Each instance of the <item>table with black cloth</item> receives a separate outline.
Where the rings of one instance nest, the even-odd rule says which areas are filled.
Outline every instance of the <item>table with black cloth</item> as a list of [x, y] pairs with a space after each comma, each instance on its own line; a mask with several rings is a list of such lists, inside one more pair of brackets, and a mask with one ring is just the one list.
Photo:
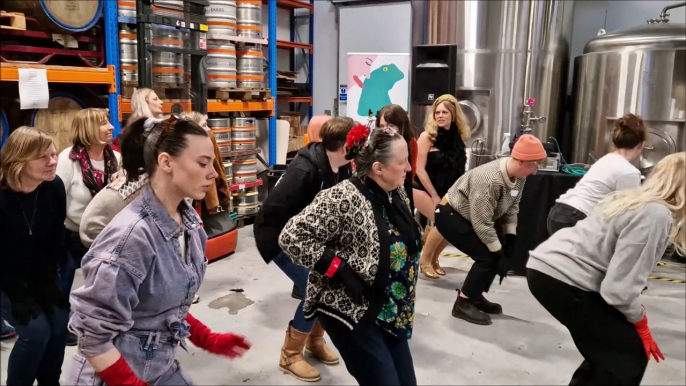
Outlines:
[[555, 205], [555, 200], [578, 182], [582, 177], [559, 172], [540, 171], [535, 175], [527, 177], [519, 207], [517, 231], [517, 244], [514, 258], [510, 256], [506, 265], [510, 272], [517, 275], [526, 275], [526, 266], [530, 251], [534, 249], [548, 238], [547, 225], [547, 217], [550, 210]]

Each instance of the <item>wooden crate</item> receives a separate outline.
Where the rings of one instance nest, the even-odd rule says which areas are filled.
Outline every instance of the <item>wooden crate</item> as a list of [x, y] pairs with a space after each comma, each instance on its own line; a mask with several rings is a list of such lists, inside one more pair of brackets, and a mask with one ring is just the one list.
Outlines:
[[270, 96], [270, 89], [245, 89], [237, 88], [233, 89], [225, 88], [213, 88], [208, 90], [208, 99], [216, 99], [224, 101], [266, 101]]

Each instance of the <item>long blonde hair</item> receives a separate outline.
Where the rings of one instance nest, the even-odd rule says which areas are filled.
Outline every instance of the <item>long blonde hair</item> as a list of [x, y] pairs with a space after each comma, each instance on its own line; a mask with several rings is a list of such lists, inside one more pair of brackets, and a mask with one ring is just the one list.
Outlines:
[[654, 168], [644, 183], [638, 188], [616, 192], [601, 202], [599, 206], [605, 219], [609, 220], [616, 216], [641, 206], [649, 202], [659, 202], [671, 210], [674, 223], [670, 239], [680, 253], [686, 252], [686, 242], [684, 238], [684, 222], [686, 206], [686, 151], [665, 156]]
[[13, 131], [8, 138], [0, 153], [0, 186], [9, 188], [14, 191], [19, 191], [21, 188], [21, 173], [27, 162], [42, 157], [50, 145], [54, 145], [53, 138], [46, 132], [40, 129], [33, 127], [21, 126]]
[[131, 114], [128, 119], [127, 125], [133, 122], [142, 117], [155, 118], [148, 104], [147, 99], [153, 90], [149, 88], [142, 88], [136, 89], [131, 98]]
[[78, 111], [74, 118], [72, 123], [74, 130], [72, 141], [73, 146], [81, 145], [84, 146], [101, 145], [106, 144], [100, 138], [100, 127], [108, 122], [109, 118], [109, 109], [91, 108], [87, 108]]
[[424, 130], [428, 135], [430, 140], [434, 142], [438, 134], [438, 126], [434, 117], [436, 110], [441, 103], [444, 103], [444, 107], [450, 111], [452, 119], [451, 123], [456, 125], [463, 141], [468, 141], [470, 134], [470, 130], [467, 123], [467, 120], [456, 98], [449, 94], [444, 94], [435, 100], [430, 113], [426, 118]]

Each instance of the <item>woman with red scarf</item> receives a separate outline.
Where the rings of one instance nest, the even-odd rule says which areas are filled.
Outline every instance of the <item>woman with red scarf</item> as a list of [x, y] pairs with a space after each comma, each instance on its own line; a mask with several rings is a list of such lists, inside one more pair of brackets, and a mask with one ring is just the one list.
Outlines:
[[[73, 141], [73, 146], [62, 150], [58, 157], [57, 174], [63, 182], [66, 194], [67, 215], [65, 221], [68, 240], [68, 247], [70, 256], [60, 268], [60, 289], [66, 294], [70, 293], [74, 278], [75, 270], [80, 267], [80, 262], [87, 250], [80, 240], [79, 229], [82, 216], [86, 208], [95, 195], [109, 183], [119, 167], [122, 156], [111, 148], [113, 127], [110, 123], [108, 117], [108, 110], [104, 109], [88, 108], [78, 112], [73, 121], [74, 136]], [[72, 346], [76, 345], [76, 337], [71, 333], [67, 340], [67, 345]]]

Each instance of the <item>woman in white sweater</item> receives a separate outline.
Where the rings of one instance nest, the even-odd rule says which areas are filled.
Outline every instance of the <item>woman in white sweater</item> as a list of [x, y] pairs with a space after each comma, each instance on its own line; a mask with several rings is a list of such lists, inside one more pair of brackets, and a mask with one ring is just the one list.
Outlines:
[[533, 295], [550, 314], [568, 329], [584, 361], [572, 377], [571, 384], [607, 385], [611, 384], [632, 385], [640, 384], [649, 359], [653, 357], [658, 361], [665, 358], [649, 330], [646, 312], [639, 298], [653, 268], [663, 255], [669, 241], [673, 241], [677, 249], [684, 252], [684, 222], [686, 201], [685, 184], [686, 153], [682, 152], [668, 156], [658, 163], [644, 184], [637, 188], [615, 193], [599, 204], [589, 217], [568, 228], [560, 230], [531, 252], [527, 266], [529, 287]]
[[547, 228], [550, 235], [563, 228], [574, 226], [576, 222], [586, 217], [597, 204], [609, 194], [616, 191], [637, 188], [640, 184], [640, 171], [630, 163], [639, 156], [642, 152], [646, 135], [646, 128], [641, 117], [633, 114], [627, 114], [615, 122], [612, 133], [612, 141], [614, 150], [596, 161], [590, 169], [577, 184], [558, 199], [548, 215]]
[[[65, 294], [69, 294], [73, 283], [75, 270], [80, 266], [80, 262], [87, 249], [81, 242], [79, 234], [79, 227], [83, 213], [93, 197], [109, 183], [119, 167], [121, 158], [120, 154], [111, 148], [113, 126], [109, 122], [108, 110], [90, 108], [79, 111], [73, 121], [74, 134], [72, 146], [65, 149], [58, 155], [57, 174], [64, 183], [66, 193], [67, 215], [64, 223], [68, 233], [68, 247], [70, 256], [64, 266], [60, 267], [60, 283], [61, 289]], [[69, 346], [75, 344], [74, 336], [69, 336], [68, 341]]]

